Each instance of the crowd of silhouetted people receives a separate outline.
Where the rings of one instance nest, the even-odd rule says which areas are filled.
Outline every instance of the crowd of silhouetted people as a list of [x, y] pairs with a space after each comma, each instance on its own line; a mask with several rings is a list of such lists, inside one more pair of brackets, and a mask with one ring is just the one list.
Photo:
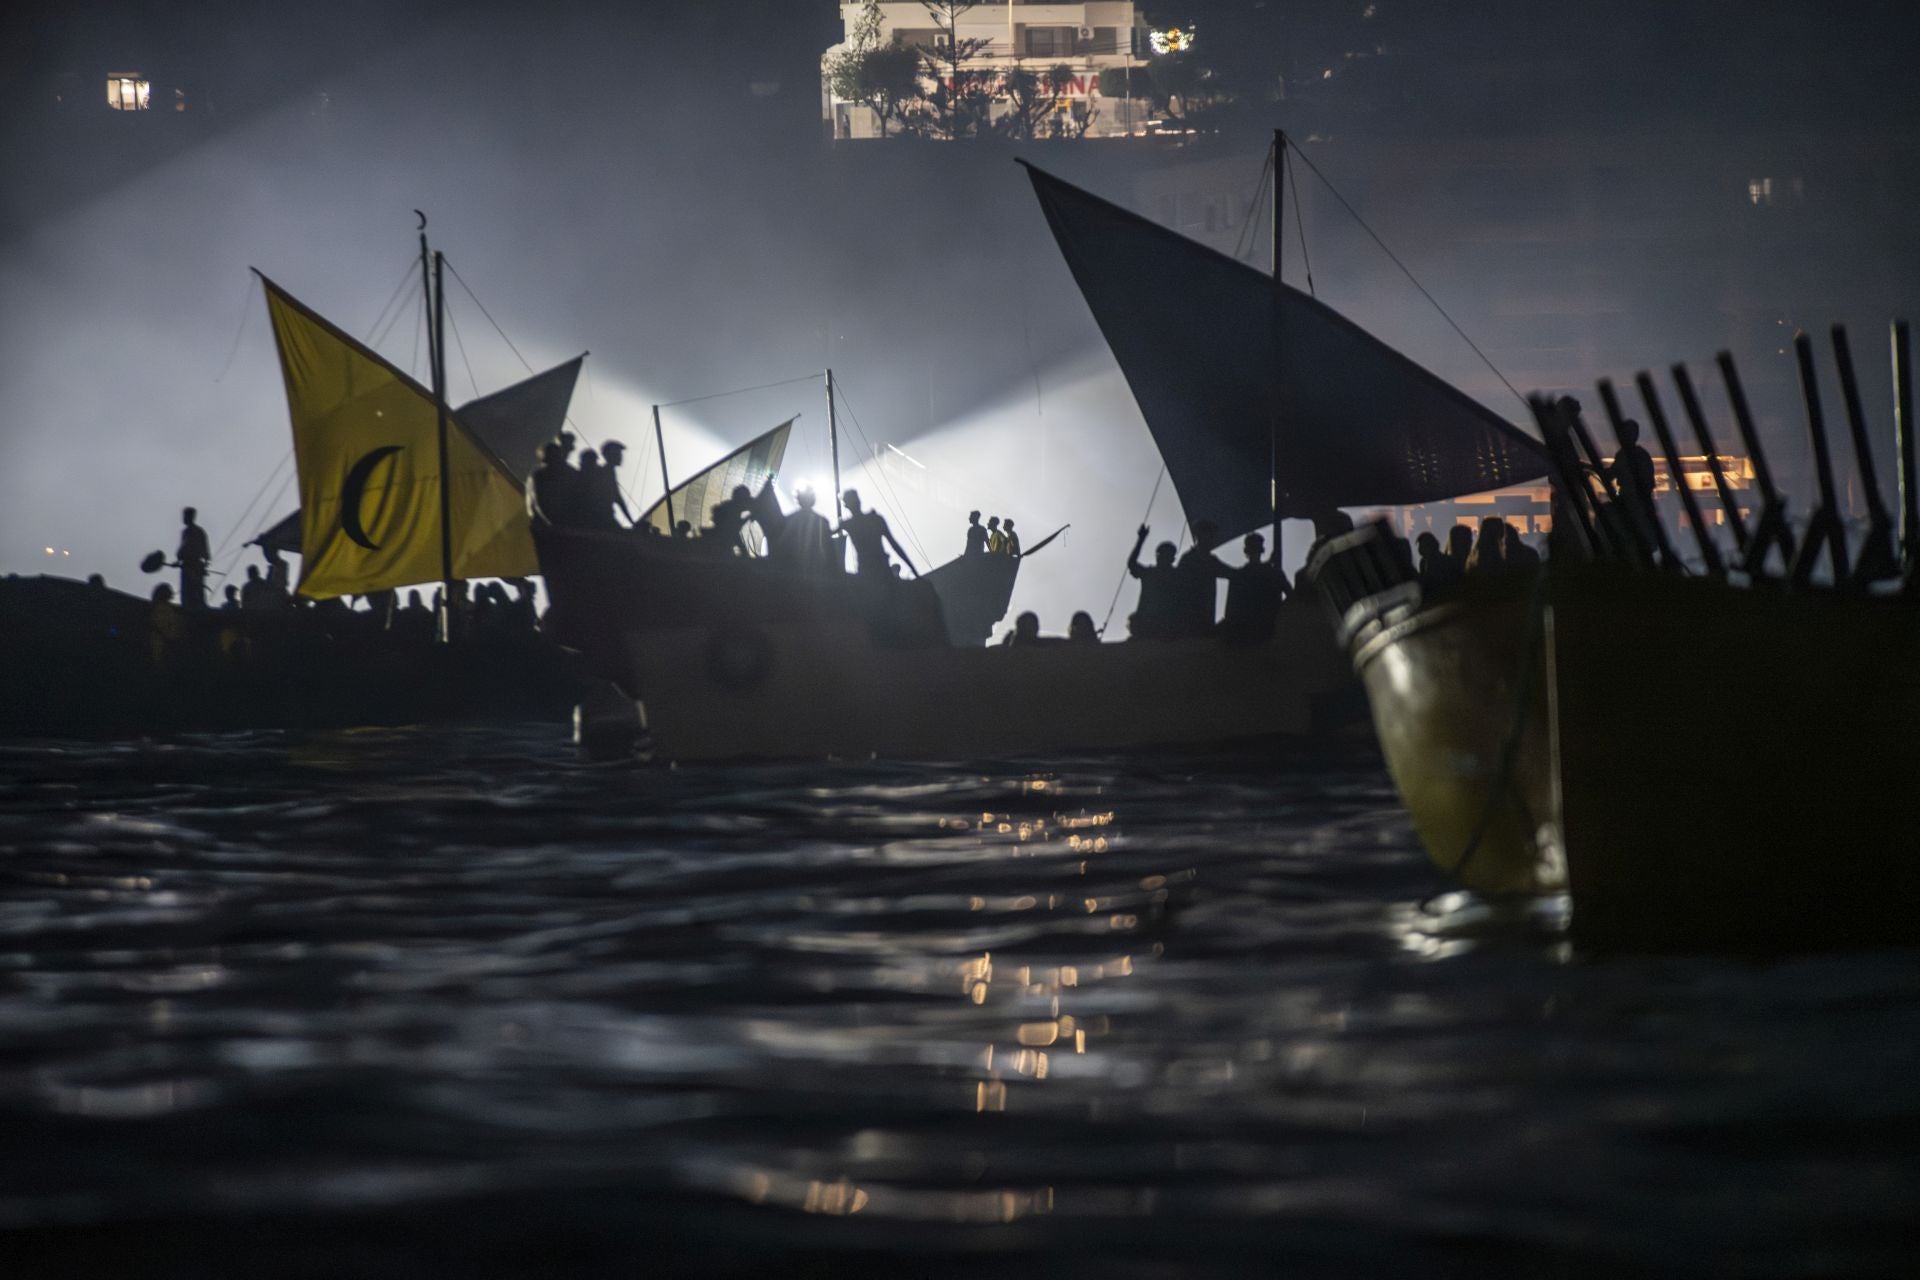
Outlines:
[[1541, 551], [1533, 546], [1503, 517], [1491, 516], [1482, 518], [1477, 530], [1461, 523], [1450, 526], [1445, 547], [1431, 530], [1420, 533], [1408, 553], [1404, 539], [1397, 539], [1399, 554], [1406, 558], [1405, 566], [1429, 593], [1452, 587], [1462, 581], [1538, 569], [1544, 560]]
[[[661, 549], [725, 558], [757, 558], [810, 576], [844, 573], [846, 549], [854, 551], [856, 577], [870, 581], [896, 579], [903, 567], [917, 576], [918, 572], [881, 513], [864, 507], [857, 489], [840, 494], [845, 513], [837, 526], [816, 509], [817, 495], [804, 485], [795, 494], [796, 509], [785, 511], [769, 477], [757, 494], [745, 484], [735, 485], [728, 497], [707, 506], [701, 526], [683, 516], [702, 513], [675, 510], [671, 495], [639, 518], [628, 508], [615, 474], [625, 451], [619, 440], [608, 440], [599, 452], [585, 449], [574, 463], [575, 438], [571, 432], [564, 432], [544, 447], [526, 486], [528, 514], [537, 523], [558, 528], [630, 533], [658, 541]], [[993, 530], [1001, 548], [1019, 554], [1010, 520], [1005, 531]]]

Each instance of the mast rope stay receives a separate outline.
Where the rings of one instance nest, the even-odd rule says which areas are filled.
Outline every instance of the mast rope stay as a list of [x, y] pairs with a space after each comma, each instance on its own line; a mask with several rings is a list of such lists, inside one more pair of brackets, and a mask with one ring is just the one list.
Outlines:
[[251, 305], [252, 283], [250, 279], [244, 286], [241, 313], [232, 345], [220, 371], [213, 380], [215, 384], [219, 384], [231, 369], [238, 352], [252, 314]]
[[450, 308], [447, 314], [447, 323], [454, 337], [456, 346], [462, 357], [463, 363], [469, 376], [470, 383], [475, 399], [481, 395], [457, 324], [457, 322]]
[[670, 402], [661, 402], [657, 407], [664, 408], [677, 407], [805, 382], [810, 382], [821, 377], [821, 372], [816, 371], [788, 379], [713, 393]]
[[[1127, 570], [1123, 567], [1108, 609], [1097, 633], [1103, 637], [1117, 607], [1118, 599], [1123, 590], [1128, 574]], [[1148, 503], [1140, 521], [1141, 525], [1147, 524], [1166, 474], [1166, 468], [1164, 460], [1149, 497]]]
[[905, 507], [883, 469], [872, 464], [878, 452], [860, 424], [858, 418], [845, 394], [843, 378], [835, 377], [835, 392], [838, 403], [846, 409], [850, 422], [866, 450], [866, 458], [863, 462], [863, 469], [873, 476], [874, 480], [896, 512], [914, 549], [931, 569], [934, 563], [918, 536]]
[[[282, 456], [256, 491], [249, 503], [232, 525], [210, 559], [210, 563], [221, 564], [224, 570], [231, 570], [232, 565], [221, 562], [239, 531], [247, 526], [247, 522], [268, 490], [280, 476], [281, 471], [295, 455], [290, 447]], [[233, 551], [236, 560], [246, 544]], [[278, 502], [278, 492], [273, 502]], [[284, 482], [281, 487], [282, 493], [285, 487]]]
[[1523, 405], [1528, 404], [1526, 399], [1393, 251], [1313, 162], [1297, 147], [1290, 147], [1343, 208], [1475, 354], [1509, 392]]
[[393, 290], [362, 338], [363, 346], [376, 347], [397, 320], [401, 312], [393, 309], [412, 283], [417, 265], [416, 255], [409, 254], [401, 269], [400, 277]]
[[[529, 374], [536, 373], [532, 366], [458, 271], [456, 266], [442, 255], [446, 268], [453, 276], [462, 289]], [[565, 413], [562, 420], [584, 438], [586, 434], [573, 419], [570, 413]], [[474, 391], [478, 395], [477, 382]], [[469, 366], [470, 379], [473, 374]]]
[[[665, 409], [693, 404], [811, 381], [821, 377], [821, 373], [815, 372], [783, 380], [747, 387], [733, 389], [654, 405], [654, 409]], [[627, 497], [632, 498], [634, 493], [644, 491], [645, 482], [650, 476], [652, 458], [643, 454], [639, 469], [624, 491]]]
[[1243, 254], [1250, 252], [1256, 242], [1255, 236], [1265, 203], [1264, 198], [1272, 170], [1272, 152], [1269, 148], [1264, 161], [1258, 182], [1246, 216], [1243, 220], [1240, 234], [1237, 239], [1233, 256], [1237, 260], [1243, 260]]
[[1283, 176], [1290, 180], [1290, 184], [1295, 215], [1295, 224], [1309, 296], [1317, 297], [1313, 280], [1307, 242], [1304, 232], [1304, 218], [1301, 211], [1298, 179], [1292, 170], [1291, 154], [1296, 148], [1288, 144], [1282, 157]]

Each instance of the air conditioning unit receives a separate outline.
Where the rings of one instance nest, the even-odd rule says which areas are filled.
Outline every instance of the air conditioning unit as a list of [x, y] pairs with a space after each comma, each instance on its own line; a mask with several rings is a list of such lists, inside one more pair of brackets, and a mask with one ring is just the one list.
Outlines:
[[1079, 37], [1083, 40], [1088, 40], [1092, 38], [1095, 30], [1091, 27], [1083, 26], [1079, 28]]

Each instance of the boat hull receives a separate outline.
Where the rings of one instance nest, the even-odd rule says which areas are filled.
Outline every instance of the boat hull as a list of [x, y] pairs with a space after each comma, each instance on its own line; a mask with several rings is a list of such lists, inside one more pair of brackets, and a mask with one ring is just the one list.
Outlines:
[[[551, 603], [547, 629], [562, 643], [584, 654], [599, 675], [627, 687], [629, 671], [626, 637], [639, 631], [764, 626], [818, 628], [859, 617], [893, 644], [915, 647], [982, 642], [993, 623], [1005, 615], [1020, 562], [1008, 557], [973, 557], [993, 564], [950, 563], [920, 579], [872, 581], [840, 573], [802, 574], [762, 560], [712, 553], [698, 540], [672, 540], [616, 531], [561, 529], [535, 524], [535, 539]], [[957, 621], [967, 634], [954, 634]]]
[[1268, 643], [1240, 646], [1205, 637], [1185, 641], [909, 649], [875, 645], [858, 624], [643, 629], [626, 636], [630, 684], [639, 693], [656, 758], [677, 761], [766, 758], [956, 759], [1300, 738], [1320, 732], [1352, 680], [1317, 608], [1284, 608], [1276, 636]]
[[1547, 629], [1553, 693], [1549, 716], [1577, 935], [1593, 943], [1669, 950], [1868, 945], [1920, 940], [1920, 832], [1908, 810], [1920, 718], [1920, 609], [1905, 599], [1736, 589], [1706, 580], [1634, 575], [1597, 566], [1555, 582]]
[[1514, 580], [1396, 617], [1390, 615], [1360, 639], [1353, 658], [1368, 699], [1382, 752], [1426, 849], [1439, 868], [1482, 894], [1552, 893], [1565, 887], [1565, 872], [1551, 825], [1554, 813], [1543, 665], [1528, 649], [1541, 641], [1529, 633], [1527, 584]]
[[1904, 810], [1920, 713], [1920, 609], [1907, 599], [1755, 589], [1590, 564], [1552, 572], [1537, 597], [1523, 578], [1501, 591], [1422, 606], [1359, 635], [1354, 652], [1390, 766], [1430, 855], [1451, 873], [1492, 793], [1496, 815], [1458, 877], [1481, 892], [1570, 891], [1572, 934], [1584, 946], [1662, 951], [1759, 951], [1920, 941], [1920, 834]]

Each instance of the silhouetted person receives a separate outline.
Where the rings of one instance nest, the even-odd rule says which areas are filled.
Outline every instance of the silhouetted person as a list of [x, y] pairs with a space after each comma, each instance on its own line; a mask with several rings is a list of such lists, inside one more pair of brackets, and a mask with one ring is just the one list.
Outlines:
[[1010, 517], [1004, 521], [1003, 527], [1004, 537], [1004, 552], [1013, 557], [1018, 558], [1021, 554], [1020, 540], [1014, 529], [1014, 521]]
[[174, 650], [185, 634], [185, 626], [179, 610], [174, 606], [174, 589], [164, 582], [156, 585], [151, 594], [151, 604], [148, 617], [148, 634], [149, 656], [155, 666], [162, 667], [170, 663]]
[[794, 494], [799, 508], [785, 517], [777, 536], [770, 539], [769, 554], [776, 563], [800, 573], [812, 575], [824, 573], [832, 569], [832, 534], [830, 522], [815, 510], [816, 496], [811, 488], [803, 487]]
[[1131, 637], [1145, 639], [1164, 639], [1180, 634], [1182, 582], [1176, 560], [1179, 551], [1173, 542], [1163, 541], [1155, 547], [1155, 564], [1143, 567], [1137, 559], [1149, 533], [1149, 526], [1141, 525], [1127, 563], [1127, 572], [1141, 583], [1139, 599], [1130, 623]]
[[237, 612], [241, 609], [240, 588], [236, 585], [228, 584], [224, 590], [223, 602], [220, 607], [223, 612], [228, 611]]
[[709, 512], [710, 530], [703, 533], [703, 537], [718, 539], [720, 546], [705, 548], [723, 554], [748, 554], [745, 538], [746, 523], [752, 513], [753, 501], [751, 490], [745, 485], [736, 485], [730, 497], [714, 505]]
[[977, 555], [986, 554], [988, 550], [988, 533], [981, 525], [981, 512], [974, 510], [969, 513], [965, 550], [965, 555]]
[[1040, 625], [1037, 614], [1031, 611], [1026, 611], [1017, 616], [1014, 628], [1002, 641], [1003, 645], [1016, 646], [1031, 646], [1041, 642]]
[[1512, 526], [1502, 518], [1501, 523], [1506, 529], [1503, 539], [1507, 565], [1516, 570], [1525, 570], [1536, 569], [1540, 567], [1542, 559], [1538, 552], [1528, 544]]
[[597, 450], [587, 449], [581, 452], [579, 466], [573, 482], [577, 496], [577, 522], [580, 527], [603, 530], [617, 528], [612, 501], [607, 498], [609, 488], [617, 497], [617, 483], [610, 470], [602, 465]]
[[1414, 554], [1413, 544], [1404, 536], [1394, 535], [1388, 541], [1390, 553], [1399, 569], [1402, 582], [1411, 581], [1417, 579], [1417, 564]]
[[1183, 604], [1182, 631], [1189, 634], [1200, 634], [1211, 630], [1215, 623], [1216, 591], [1215, 582], [1230, 578], [1233, 572], [1212, 550], [1217, 528], [1211, 521], [1203, 520], [1192, 526], [1196, 544], [1179, 559], [1178, 566], [1182, 574]]
[[618, 469], [623, 463], [625, 447], [620, 440], [607, 440], [602, 447], [603, 465], [599, 474], [598, 487], [587, 492], [586, 499], [597, 521], [604, 514], [604, 527], [619, 528], [622, 516], [629, 527], [635, 523], [633, 514], [627, 505], [618, 478]]
[[196, 522], [196, 509], [190, 507], [183, 510], [183, 526], [176, 554], [180, 575], [180, 606], [189, 610], [203, 610], [207, 608], [206, 579], [212, 555], [207, 533]]
[[1480, 531], [1466, 565], [1466, 574], [1471, 577], [1481, 577], [1501, 574], [1507, 567], [1506, 542], [1508, 527], [1499, 517], [1486, 517], [1481, 522]]
[[1243, 540], [1244, 564], [1230, 570], [1222, 630], [1230, 638], [1243, 641], [1264, 640], [1272, 635], [1282, 599], [1291, 589], [1278, 565], [1264, 559], [1265, 544], [1263, 534], [1249, 533]]
[[994, 516], [988, 519], [987, 528], [987, 549], [990, 554], [1003, 554], [1006, 548], [1005, 534], [1000, 531], [1000, 517]]
[[[511, 624], [511, 629], [518, 633], [529, 634], [539, 630], [536, 597], [532, 581], [524, 576], [507, 580], [515, 594], [507, 604], [507, 614]], [[504, 598], [506, 588], [502, 586], [502, 594]]]
[[863, 510], [857, 490], [847, 489], [842, 497], [849, 513], [841, 524], [841, 530], [853, 548], [856, 560], [856, 574], [863, 578], [891, 581], [892, 577], [885, 550], [889, 545], [905, 564], [911, 569], [911, 561], [892, 534], [885, 518], [876, 511]]
[[251, 612], [264, 610], [269, 607], [265, 599], [266, 584], [257, 565], [248, 565], [246, 571], [246, 579], [240, 590], [240, 603], [243, 610]]
[[1442, 550], [1438, 538], [1431, 532], [1422, 532], [1415, 541], [1419, 558], [1418, 571], [1420, 583], [1428, 591], [1442, 590], [1456, 583], [1464, 570], [1463, 564], [1457, 564], [1452, 557]]
[[393, 631], [396, 635], [410, 643], [427, 643], [432, 639], [434, 628], [433, 615], [424, 604], [418, 588], [407, 591], [404, 604], [394, 613]]
[[1640, 428], [1636, 420], [1624, 419], [1618, 429], [1619, 447], [1604, 475], [1618, 491], [1622, 500], [1632, 505], [1649, 520], [1655, 519], [1654, 504], [1655, 467], [1651, 456], [1638, 442]]
[[1464, 577], [1473, 548], [1474, 539], [1472, 529], [1466, 525], [1456, 523], [1448, 530], [1447, 557], [1453, 564], [1456, 578]]
[[290, 568], [279, 548], [262, 548], [267, 562], [265, 596], [267, 606], [276, 609], [288, 607], [293, 599], [290, 581]]
[[690, 522], [684, 519], [678, 521], [674, 524], [672, 536], [674, 540], [692, 540], [693, 532]]
[[565, 527], [571, 523], [572, 482], [578, 477], [565, 463], [565, 450], [558, 441], [543, 445], [539, 463], [529, 475], [527, 482], [528, 517], [558, 527]]
[[367, 593], [364, 598], [368, 605], [372, 629], [381, 632], [390, 631], [397, 601], [394, 589], [388, 588]]
[[1084, 610], [1073, 613], [1070, 623], [1068, 638], [1069, 643], [1078, 644], [1100, 644], [1100, 638], [1090, 614]]

